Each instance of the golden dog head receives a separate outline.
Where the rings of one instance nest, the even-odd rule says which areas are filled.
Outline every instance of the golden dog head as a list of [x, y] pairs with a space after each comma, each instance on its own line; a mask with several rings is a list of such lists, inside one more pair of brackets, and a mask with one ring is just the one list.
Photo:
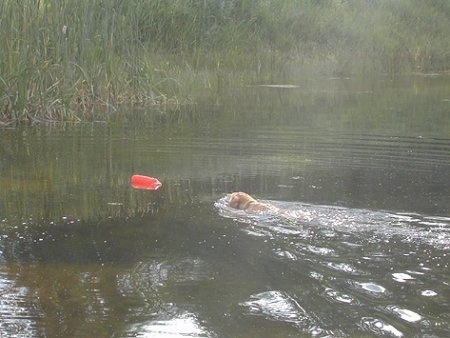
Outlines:
[[261, 203], [257, 201], [250, 195], [244, 192], [235, 192], [230, 195], [228, 202], [228, 205], [233, 208], [251, 212], [263, 211], [267, 211], [273, 209], [273, 207], [267, 204]]

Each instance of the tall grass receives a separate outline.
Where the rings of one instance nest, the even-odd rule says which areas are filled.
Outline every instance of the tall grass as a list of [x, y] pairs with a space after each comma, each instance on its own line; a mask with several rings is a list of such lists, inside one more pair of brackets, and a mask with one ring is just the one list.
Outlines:
[[[154, 105], [175, 97], [176, 85], [166, 85], [172, 80], [159, 77], [158, 64], [163, 63], [162, 59], [153, 58], [147, 47], [139, 42], [138, 29], [138, 16], [140, 12], [132, 6], [125, 7], [122, 1], [88, 1], [32, 0], [22, 1], [4, 0], [0, 6], [0, 40], [3, 47], [0, 51], [1, 63], [0, 76], [1, 113], [4, 121], [60, 120], [64, 119], [77, 120], [92, 116], [93, 111], [113, 109], [120, 102], [149, 102]], [[164, 93], [160, 90], [160, 86], [164, 88]]]
[[0, 123], [49, 120], [75, 120], [92, 119], [98, 112], [111, 113], [120, 103], [143, 103], [151, 105], [180, 104], [190, 100], [203, 91], [218, 87], [229, 74], [248, 74], [247, 81], [270, 81], [272, 72], [294, 64], [298, 67], [320, 64], [322, 70], [338, 74], [369, 71], [390, 72], [447, 70], [450, 60], [450, 2], [443, 0], [426, 1], [420, 0], [208, 0], [79, 0], [2, 0], [0, 7]]

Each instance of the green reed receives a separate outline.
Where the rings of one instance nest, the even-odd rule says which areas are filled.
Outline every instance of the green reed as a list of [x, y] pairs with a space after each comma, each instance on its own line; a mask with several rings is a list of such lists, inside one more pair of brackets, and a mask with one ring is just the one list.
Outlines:
[[120, 104], [145, 104], [163, 109], [168, 104], [178, 105], [193, 101], [197, 95], [206, 95], [211, 90], [218, 91], [227, 83], [258, 83], [275, 81], [273, 74], [290, 68], [313, 67], [322, 72], [347, 75], [357, 72], [374, 72], [437, 71], [447, 70], [450, 59], [450, 22], [450, 3], [445, 0], [426, 1], [420, 0], [320, 0], [118, 0], [3, 0], [0, 5], [0, 123], [92, 119], [97, 114], [114, 112]]

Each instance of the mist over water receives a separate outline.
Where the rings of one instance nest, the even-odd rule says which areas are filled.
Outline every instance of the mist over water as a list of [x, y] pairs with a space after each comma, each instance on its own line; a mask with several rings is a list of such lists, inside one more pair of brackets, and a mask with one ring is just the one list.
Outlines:
[[[72, 125], [22, 127], [2, 130], [0, 149], [0, 287], [2, 291], [0, 335], [22, 337], [42, 336], [209, 337], [355, 337], [399, 337], [422, 336], [445, 337], [450, 334], [449, 273], [450, 225], [449, 193], [450, 141], [448, 106], [448, 85], [445, 79], [405, 81], [321, 78], [287, 87], [237, 87], [211, 101], [171, 112], [137, 111], [119, 115], [111, 121]], [[252, 214], [229, 208], [224, 200], [231, 191], [245, 191], [279, 209], [277, 213]], [[135, 190], [130, 187], [130, 175], [138, 173], [157, 177], [164, 185], [155, 192]]]

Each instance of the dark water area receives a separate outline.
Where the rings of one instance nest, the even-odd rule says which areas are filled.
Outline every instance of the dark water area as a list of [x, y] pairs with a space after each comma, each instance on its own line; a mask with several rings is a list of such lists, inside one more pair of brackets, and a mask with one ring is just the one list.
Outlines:
[[[399, 80], [330, 78], [307, 79], [294, 86], [235, 86], [195, 105], [163, 110], [129, 109], [105, 121], [67, 125], [40, 125], [0, 130], [0, 337], [428, 337], [450, 336], [450, 178], [450, 79], [445, 75], [415, 74]], [[255, 215], [227, 207], [226, 194], [243, 190], [281, 210]], [[129, 182], [133, 173], [155, 176], [164, 184], [158, 191], [133, 190]]]

